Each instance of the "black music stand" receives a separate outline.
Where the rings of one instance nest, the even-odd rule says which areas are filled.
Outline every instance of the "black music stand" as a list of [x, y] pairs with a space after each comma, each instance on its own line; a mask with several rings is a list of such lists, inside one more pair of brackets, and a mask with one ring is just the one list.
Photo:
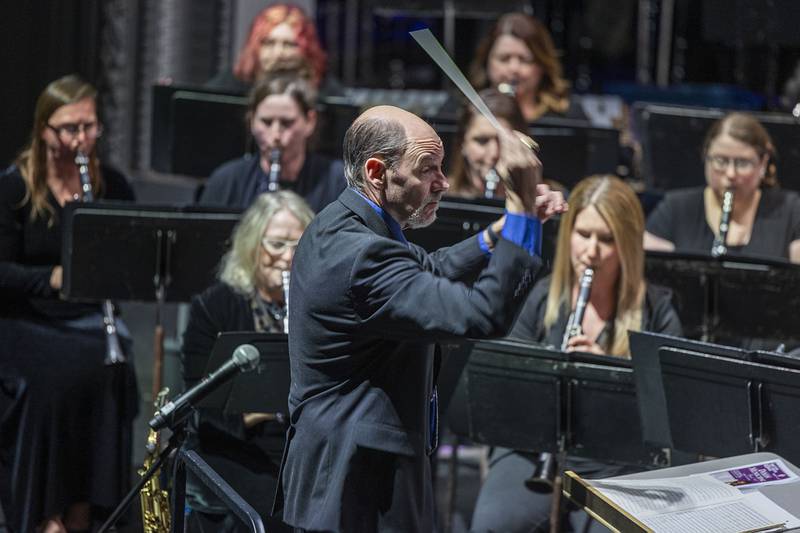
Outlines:
[[64, 212], [64, 228], [62, 245], [63, 279], [62, 293], [69, 299], [95, 301], [107, 299], [156, 302], [154, 376], [153, 398], [157, 396], [161, 386], [161, 367], [163, 356], [163, 328], [161, 324], [161, 313], [164, 302], [186, 302], [213, 283], [218, 264], [226, 249], [232, 230], [239, 218], [238, 211], [191, 207], [147, 206], [121, 202], [83, 203], [67, 203]]
[[218, 388], [199, 403], [197, 407], [209, 407], [236, 414], [251, 412], [275, 413], [278, 419], [288, 420], [288, 399], [290, 383], [290, 373], [287, 335], [279, 333], [235, 332], [223, 332], [217, 337], [206, 367], [206, 373], [210, 373], [229, 360], [234, 350], [242, 344], [250, 344], [258, 349], [260, 356], [258, 368], [251, 372], [241, 373]]
[[743, 349], [713, 344], [651, 332], [631, 331], [629, 337], [631, 357], [638, 400], [638, 404], [644, 442], [657, 447], [674, 448], [669, 430], [665, 395], [658, 352], [663, 347], [671, 347], [697, 351], [711, 351], [717, 355], [734, 359], [748, 360], [752, 354]]
[[800, 307], [800, 267], [781, 260], [742, 256], [731, 254], [715, 258], [705, 254], [683, 252], [677, 253], [656, 252], [648, 251], [646, 258], [646, 277], [651, 282], [670, 287], [674, 291], [675, 304], [687, 337], [713, 342], [723, 340], [728, 343], [743, 339], [778, 339], [782, 342], [800, 344], [800, 333], [793, 315], [783, 311]]
[[643, 444], [634, 383], [629, 361], [614, 357], [564, 352], [509, 340], [476, 342], [467, 366], [467, 387], [471, 438], [478, 442], [525, 451], [565, 452], [574, 455], [646, 467], [663, 465], [664, 459], [662, 450]]
[[669, 429], [674, 446], [679, 449], [711, 456], [721, 457], [754, 451], [769, 451], [781, 455], [794, 462], [800, 458], [800, 442], [797, 438], [797, 429], [800, 425], [800, 369], [772, 365], [716, 355], [713, 350], [695, 351], [666, 346], [659, 349], [659, 357], [666, 401]]
[[[634, 104], [632, 113], [634, 129], [641, 142], [643, 150], [642, 167], [645, 183], [648, 189], [664, 190], [705, 185], [701, 149], [706, 133], [713, 123], [724, 115], [725, 110], [638, 102]], [[753, 113], [770, 134], [776, 146], [778, 174], [784, 187], [796, 190], [800, 189], [800, 145], [796, 140], [800, 134], [800, 124], [788, 113]], [[685, 154], [676, 158], [675, 154]]]

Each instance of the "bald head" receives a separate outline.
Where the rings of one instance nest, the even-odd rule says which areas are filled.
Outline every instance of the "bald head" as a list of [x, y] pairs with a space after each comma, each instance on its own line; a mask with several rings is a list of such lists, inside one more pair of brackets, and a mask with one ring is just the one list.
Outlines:
[[380, 105], [366, 110], [357, 118], [346, 132], [344, 142], [344, 155], [345, 173], [349, 186], [364, 191], [364, 165], [369, 158], [377, 157], [383, 160], [388, 168], [393, 168], [405, 153], [410, 141], [431, 136], [438, 138], [431, 126], [417, 116], [405, 110], [392, 106]]

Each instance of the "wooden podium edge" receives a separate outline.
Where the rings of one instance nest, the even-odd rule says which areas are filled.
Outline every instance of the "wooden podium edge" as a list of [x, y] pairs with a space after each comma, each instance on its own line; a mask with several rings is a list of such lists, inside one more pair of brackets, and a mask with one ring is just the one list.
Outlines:
[[563, 494], [582, 508], [591, 516], [599, 522], [613, 531], [621, 533], [655, 533], [651, 529], [606, 497], [598, 490], [589, 484], [573, 471], [565, 471]]

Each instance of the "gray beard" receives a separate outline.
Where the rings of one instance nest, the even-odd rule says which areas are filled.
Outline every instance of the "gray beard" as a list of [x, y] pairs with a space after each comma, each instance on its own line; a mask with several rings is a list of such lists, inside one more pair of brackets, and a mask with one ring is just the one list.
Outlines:
[[436, 212], [435, 210], [429, 219], [424, 219], [423, 214], [424, 210], [427, 205], [427, 203], [423, 205], [423, 206], [411, 213], [406, 223], [408, 228], [413, 229], [423, 228], [428, 226], [432, 224], [436, 219]]

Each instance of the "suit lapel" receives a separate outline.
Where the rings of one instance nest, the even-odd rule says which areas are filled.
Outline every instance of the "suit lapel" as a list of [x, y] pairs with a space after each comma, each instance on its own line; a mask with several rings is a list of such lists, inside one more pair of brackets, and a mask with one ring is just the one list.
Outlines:
[[389, 239], [395, 240], [387, 225], [374, 209], [367, 203], [367, 201], [351, 188], [346, 188], [340, 195], [338, 200], [349, 210], [361, 219], [365, 226], [374, 232]]

